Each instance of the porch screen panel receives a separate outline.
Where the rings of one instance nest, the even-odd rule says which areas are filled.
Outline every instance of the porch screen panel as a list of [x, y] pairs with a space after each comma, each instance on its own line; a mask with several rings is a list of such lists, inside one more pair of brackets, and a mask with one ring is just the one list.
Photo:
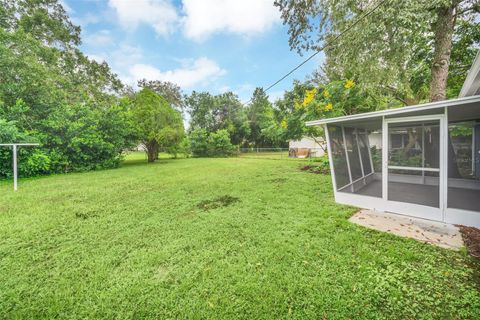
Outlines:
[[439, 172], [425, 172], [413, 170], [403, 170], [389, 169], [388, 174], [388, 199], [394, 201], [405, 202], [439, 208], [439, 190]]
[[354, 133], [355, 129], [349, 127], [345, 127], [345, 137], [351, 172], [353, 181], [357, 180], [363, 177], [362, 170], [363, 170], [361, 164], [360, 159], [359, 148], [356, 137]]
[[334, 177], [337, 185], [337, 189], [341, 188], [345, 186], [351, 182], [349, 176], [346, 156], [344, 143], [343, 139], [342, 128], [339, 126], [331, 125], [327, 126], [329, 134], [331, 153], [333, 163], [334, 171]]
[[440, 124], [439, 120], [431, 120], [433, 121], [398, 123], [393, 123], [389, 124], [388, 140], [389, 140], [388, 159], [388, 199], [394, 201], [405, 202], [439, 208], [440, 204], [439, 198], [440, 196], [440, 151]]
[[480, 125], [476, 120], [456, 123], [449, 123], [448, 156], [448, 207], [452, 208], [479, 212], [480, 216]]
[[389, 124], [389, 166], [424, 168], [439, 168], [439, 148], [440, 144], [439, 123], [437, 120], [432, 122], [428, 122], [416, 124]]

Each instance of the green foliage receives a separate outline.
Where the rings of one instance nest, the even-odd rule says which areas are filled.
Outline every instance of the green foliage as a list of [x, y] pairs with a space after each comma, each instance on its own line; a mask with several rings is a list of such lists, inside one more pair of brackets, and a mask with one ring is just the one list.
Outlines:
[[[76, 47], [80, 42], [80, 28], [73, 25], [58, 0], [21, 1], [1, 0], [0, 21], [0, 120], [2, 122], [3, 140], [7, 142], [20, 142], [35, 141], [42, 145], [37, 148], [19, 148], [19, 171], [22, 176], [50, 173], [77, 171], [115, 167], [119, 165], [122, 151], [134, 142], [130, 122], [127, 116], [128, 106], [122, 105], [118, 98], [123, 92], [123, 85], [105, 62], [101, 64], [90, 60]], [[10, 177], [11, 163], [7, 150], [2, 150], [2, 156], [5, 161], [0, 162], [0, 177]]]
[[250, 103], [246, 109], [249, 126], [249, 134], [246, 138], [250, 147], [276, 147], [278, 144], [278, 139], [268, 130], [274, 123], [274, 112], [273, 107], [269, 100], [267, 95], [262, 88], [256, 88], [254, 92]]
[[203, 157], [208, 155], [208, 133], [206, 129], [200, 128], [196, 128], [198, 129], [194, 129], [189, 133], [188, 137], [190, 142], [190, 149], [193, 155], [199, 157]]
[[228, 131], [224, 129], [211, 133], [208, 138], [208, 149], [207, 153], [209, 156], [218, 157], [230, 156], [234, 152], [234, 147], [231, 143]]
[[182, 140], [178, 143], [166, 148], [166, 152], [171, 155], [174, 157], [172, 158], [177, 158], [179, 154], [185, 157], [189, 157], [191, 153], [191, 147], [189, 138], [185, 135]]
[[184, 97], [181, 88], [177, 85], [171, 82], [166, 81], [152, 80], [149, 81], [145, 79], [138, 80], [138, 86], [142, 88], [149, 88], [159, 95], [166, 99], [177, 111], [182, 112], [185, 106]]
[[[432, 69], [435, 51], [449, 49], [441, 46], [435, 47], [435, 36], [442, 36], [436, 28], [443, 8], [454, 6], [454, 21], [458, 24], [453, 33], [453, 50], [450, 58], [453, 77], [448, 83], [449, 97], [456, 96], [466, 74], [465, 67], [470, 65], [473, 60], [471, 54], [478, 46], [478, 1], [472, 0], [449, 1], [445, 0], [423, 0], [387, 1], [381, 5], [372, 13], [365, 17], [339, 38], [336, 36], [381, 2], [337, 0], [303, 1], [289, 0], [276, 0], [275, 5], [280, 9], [283, 21], [289, 26], [289, 46], [301, 53], [318, 49], [326, 43], [335, 44], [325, 48], [326, 62], [322, 67], [321, 72], [328, 81], [336, 81], [344, 79], [354, 79], [368, 90], [404, 105], [411, 105], [428, 100], [430, 91], [430, 83], [434, 75]], [[450, 49], [445, 53], [449, 55]]]
[[195, 129], [190, 132], [189, 137], [190, 145], [190, 149], [193, 155], [197, 157], [219, 157], [232, 155], [234, 151], [234, 147], [231, 143], [229, 134], [227, 130], [219, 130], [215, 132], [209, 133], [204, 129]]
[[180, 113], [171, 106], [166, 99], [159, 95], [149, 88], [145, 87], [139, 92], [135, 96], [133, 100], [133, 105], [130, 112], [136, 135], [146, 148], [149, 162], [156, 160], [158, 154], [161, 149], [170, 148], [180, 143], [184, 136], [184, 131], [183, 122]]
[[186, 98], [186, 104], [191, 118], [190, 123], [191, 130], [202, 128], [211, 133], [223, 129], [227, 130], [232, 144], [236, 145], [243, 144], [249, 135], [250, 129], [247, 116], [246, 111], [236, 95], [231, 92], [224, 93], [219, 95], [212, 95], [206, 92], [199, 92], [193, 91], [191, 95]]
[[269, 128], [262, 132], [274, 139], [286, 141], [289, 140], [296, 140], [306, 136], [316, 139], [324, 135], [322, 128], [317, 126], [306, 126], [304, 122], [324, 118], [335, 117], [378, 110], [387, 100], [349, 79], [334, 81], [327, 84], [320, 83], [316, 83], [309, 81], [302, 83], [295, 81], [292, 89], [285, 92], [283, 98], [276, 101], [274, 111], [273, 121]]
[[[422, 261], [422, 263], [400, 262], [391, 262], [382, 267], [368, 267], [369, 274], [367, 280], [369, 282], [368, 289], [375, 307], [380, 309], [387, 314], [394, 314], [397, 318], [408, 319], [416, 319], [427, 310], [432, 310], [431, 318], [445, 319], [454, 316], [459, 319], [466, 319], [471, 317], [470, 308], [480, 308], [480, 302], [473, 302], [474, 297], [470, 291], [460, 284], [472, 276], [471, 272], [468, 268], [462, 269], [457, 268], [456, 263], [444, 265], [437, 265], [429, 261]], [[410, 303], [404, 304], [406, 298]]]

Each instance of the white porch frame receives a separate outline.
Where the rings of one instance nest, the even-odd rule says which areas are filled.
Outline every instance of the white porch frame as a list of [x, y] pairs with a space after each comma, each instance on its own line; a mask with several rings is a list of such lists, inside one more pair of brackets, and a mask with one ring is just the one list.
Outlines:
[[[445, 120], [445, 114], [437, 114], [435, 115], [413, 116], [405, 117], [387, 118], [383, 117], [382, 146], [382, 163], [383, 167], [382, 174], [382, 199], [390, 209], [389, 211], [405, 214], [432, 220], [444, 221], [443, 215], [446, 201], [447, 193], [443, 192], [447, 183], [447, 175], [448, 175], [445, 156], [447, 148], [448, 127]], [[392, 166], [388, 164], [389, 138], [389, 124], [395, 123], [406, 124], [414, 122], [422, 122], [425, 121], [439, 121], [439, 139], [440, 143], [439, 154], [439, 168], [412, 167]], [[394, 201], [388, 199], [388, 177], [390, 169], [398, 169], [405, 170], [439, 172], [439, 208], [404, 202]]]
[[[333, 163], [332, 148], [327, 124], [324, 125], [325, 133], [327, 140], [328, 155], [332, 174], [332, 183], [334, 187], [334, 192], [335, 200], [339, 203], [366, 208], [424, 218], [430, 220], [441, 221], [449, 223], [464, 223], [470, 225], [480, 226], [480, 213], [471, 211], [448, 208], [448, 168], [447, 164], [448, 158], [448, 120], [448, 113], [442, 114], [419, 116], [413, 116], [397, 118], [390, 118], [382, 117], [382, 197], [378, 197], [362, 195], [341, 191], [351, 186], [353, 189], [353, 184], [375, 173], [373, 163], [371, 163], [372, 173], [354, 181], [350, 178], [349, 183], [339, 188], [336, 184], [335, 175], [335, 169]], [[417, 168], [388, 165], [388, 124], [393, 123], [399, 123], [420, 122], [423, 121], [439, 121], [440, 130], [439, 131], [440, 150], [439, 159], [439, 168]], [[421, 170], [439, 173], [439, 206], [438, 208], [417, 204], [388, 200], [388, 169]], [[346, 148], [344, 132], [344, 124], [337, 125], [342, 128], [342, 139]], [[348, 160], [348, 151], [345, 150], [345, 155]], [[351, 177], [350, 167], [349, 169], [349, 177]], [[369, 153], [370, 161], [372, 159]], [[446, 108], [442, 111], [446, 112]]]

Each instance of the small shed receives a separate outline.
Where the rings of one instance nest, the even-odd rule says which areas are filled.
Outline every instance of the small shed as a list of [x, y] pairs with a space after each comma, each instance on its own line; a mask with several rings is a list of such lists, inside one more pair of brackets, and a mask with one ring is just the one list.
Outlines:
[[459, 98], [455, 99], [406, 107], [307, 122], [311, 126], [324, 126], [325, 130], [335, 199], [339, 203], [365, 208], [396, 213], [449, 223], [480, 227], [480, 53], [479, 53], [466, 79]]

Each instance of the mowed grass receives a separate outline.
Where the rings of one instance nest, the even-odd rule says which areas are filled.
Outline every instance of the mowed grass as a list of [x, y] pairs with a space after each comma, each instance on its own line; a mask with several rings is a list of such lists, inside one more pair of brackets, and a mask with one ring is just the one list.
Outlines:
[[236, 158], [224, 159], [167, 159], [148, 165], [137, 154], [120, 169], [44, 177], [21, 181], [19, 192], [13, 193], [10, 182], [0, 183], [0, 318], [76, 318], [239, 319], [276, 319], [283, 318], [306, 319], [431, 319], [478, 319], [480, 315], [479, 265], [463, 251], [455, 252], [353, 225], [346, 220], [357, 209], [333, 203], [330, 177], [299, 171], [301, 163], [290, 161]]

